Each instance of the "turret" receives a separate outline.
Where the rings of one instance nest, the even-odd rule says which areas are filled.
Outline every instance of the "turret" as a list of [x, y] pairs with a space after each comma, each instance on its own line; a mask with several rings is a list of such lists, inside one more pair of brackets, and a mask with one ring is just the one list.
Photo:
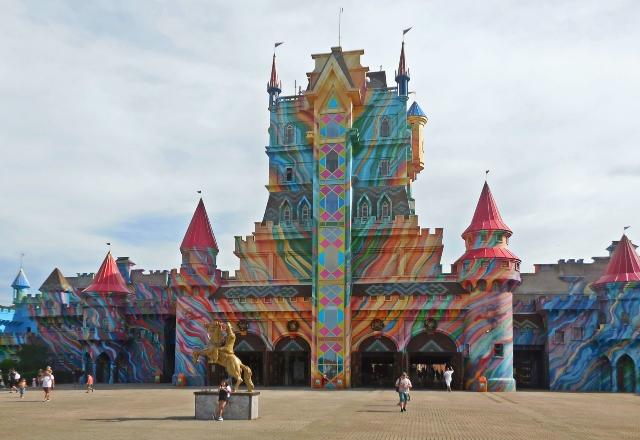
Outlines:
[[91, 284], [82, 291], [82, 293], [96, 293], [104, 295], [121, 294], [129, 294], [130, 291], [113, 257], [109, 251], [106, 256]]
[[11, 286], [13, 289], [13, 300], [14, 304], [20, 303], [25, 296], [27, 295], [30, 285], [25, 273], [22, 267], [21, 267]]
[[631, 242], [624, 233], [619, 242], [613, 251], [605, 273], [592, 285], [597, 289], [602, 289], [609, 285], [623, 285], [631, 283], [640, 283], [640, 260]]
[[59, 303], [68, 303], [69, 295], [74, 291], [71, 285], [58, 268], [54, 268], [54, 269], [44, 282], [39, 289], [44, 295], [43, 299], [46, 301], [51, 301]]
[[485, 182], [472, 219], [471, 223], [462, 234], [465, 244], [466, 252], [455, 262], [455, 269], [459, 279], [462, 282], [475, 284], [480, 281], [490, 281], [502, 283], [510, 282], [513, 287], [520, 283], [519, 266], [521, 260], [508, 249], [508, 243], [512, 233], [511, 229], [506, 225], [502, 219], [487, 182]]
[[424, 128], [429, 120], [416, 101], [413, 103], [407, 112], [407, 120], [411, 128], [411, 134], [412, 156], [410, 166], [409, 175], [412, 181], [416, 180], [417, 176], [424, 168]]
[[406, 67], [404, 48], [404, 42], [403, 40], [401, 51], [398, 69], [396, 73], [396, 77], [395, 80], [398, 85], [398, 96], [408, 97], [408, 84], [410, 80], [409, 70]]
[[454, 264], [454, 268], [462, 285], [468, 292], [468, 312], [465, 316], [465, 340], [469, 350], [465, 381], [467, 389], [477, 389], [480, 376], [486, 376], [488, 391], [515, 391], [515, 383], [513, 376], [513, 324], [512, 291], [520, 282], [519, 267], [520, 259], [506, 248], [512, 232], [502, 219], [487, 183], [485, 182], [470, 225], [462, 234], [465, 244], [466, 251]]
[[276, 65], [275, 61], [276, 59], [275, 52], [273, 56], [271, 74], [270, 79], [267, 85], [267, 91], [269, 95], [269, 108], [270, 110], [275, 107], [278, 98], [281, 91], [281, 82], [277, 79]]
[[203, 200], [200, 199], [186, 233], [180, 247], [182, 258], [181, 273], [196, 274], [207, 276], [214, 276], [216, 272], [216, 258], [219, 251], [204, 204]]

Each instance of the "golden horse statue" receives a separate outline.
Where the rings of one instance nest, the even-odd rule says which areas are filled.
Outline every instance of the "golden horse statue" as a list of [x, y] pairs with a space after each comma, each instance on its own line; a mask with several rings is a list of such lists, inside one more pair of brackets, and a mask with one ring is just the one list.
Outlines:
[[[209, 343], [203, 350], [193, 350], [193, 361], [197, 363], [201, 355], [208, 359], [208, 364], [217, 364], [223, 366], [229, 375], [235, 379], [235, 392], [244, 381], [249, 392], [254, 391], [254, 385], [252, 381], [252, 372], [250, 368], [242, 363], [238, 357], [234, 354], [233, 347], [236, 339], [230, 322], [226, 324], [216, 320], [215, 323], [206, 325], [209, 341]], [[226, 333], [226, 338], [223, 333]]]

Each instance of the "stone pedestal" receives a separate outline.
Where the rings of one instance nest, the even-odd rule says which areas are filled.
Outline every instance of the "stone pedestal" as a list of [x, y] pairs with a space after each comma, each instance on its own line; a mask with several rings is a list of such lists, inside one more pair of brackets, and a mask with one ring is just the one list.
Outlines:
[[[259, 398], [260, 392], [245, 392], [240, 391], [232, 394], [222, 416], [226, 420], [250, 420], [258, 418], [259, 410]], [[200, 391], [194, 392], [195, 400], [195, 418], [199, 420], [213, 420], [214, 416], [214, 411], [217, 410], [218, 402], [218, 390], [213, 391]]]

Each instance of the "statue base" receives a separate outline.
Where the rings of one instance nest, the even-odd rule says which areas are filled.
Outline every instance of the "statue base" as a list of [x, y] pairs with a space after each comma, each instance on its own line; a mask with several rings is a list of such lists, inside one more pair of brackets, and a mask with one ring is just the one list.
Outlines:
[[[239, 391], [232, 394], [223, 412], [223, 418], [226, 420], [252, 420], [258, 418], [259, 408], [259, 398], [260, 392], [255, 391], [251, 392]], [[218, 403], [218, 390], [214, 391], [200, 391], [194, 392], [195, 400], [195, 419], [200, 420], [214, 420], [214, 411], [217, 411]]]

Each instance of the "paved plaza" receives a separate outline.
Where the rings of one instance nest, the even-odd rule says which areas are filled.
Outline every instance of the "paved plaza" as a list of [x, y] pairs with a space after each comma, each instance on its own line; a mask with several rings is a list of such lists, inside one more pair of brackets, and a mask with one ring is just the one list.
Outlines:
[[306, 389], [269, 389], [261, 391], [260, 419], [253, 421], [194, 421], [194, 389], [180, 389], [142, 385], [138, 387], [114, 386], [89, 394], [67, 387], [56, 389], [51, 402], [42, 403], [42, 393], [30, 389], [23, 400], [5, 391], [0, 394], [0, 431], [4, 439], [65, 439], [69, 440], [106, 439], [114, 440], [171, 439], [179, 440], [224, 438], [238, 439], [479, 439], [640, 439], [640, 397], [632, 394], [605, 394], [536, 392], [490, 393], [414, 391], [407, 413], [398, 412], [394, 390], [315, 391]]

